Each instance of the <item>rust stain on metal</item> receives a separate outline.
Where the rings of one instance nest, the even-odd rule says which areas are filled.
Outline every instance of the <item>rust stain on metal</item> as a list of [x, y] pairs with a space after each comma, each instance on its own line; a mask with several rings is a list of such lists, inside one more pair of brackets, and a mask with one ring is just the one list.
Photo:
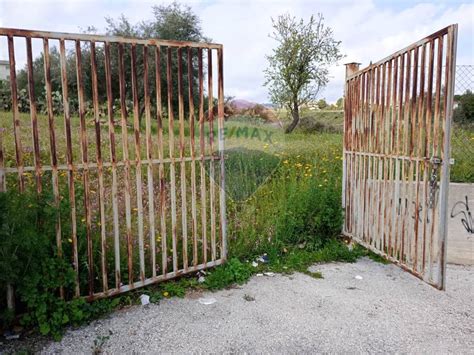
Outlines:
[[[56, 140], [52, 93], [51, 76], [51, 65], [49, 53], [49, 44], [48, 39], [44, 39], [43, 42], [44, 68], [45, 83], [46, 99], [48, 111], [48, 123], [50, 143], [50, 158], [52, 169], [52, 185], [54, 198], [56, 207], [59, 207], [60, 199], [58, 175], [58, 165], [56, 149]], [[56, 223], [56, 245], [58, 249], [58, 254], [61, 258], [62, 254], [61, 224], [61, 216], [58, 216], [58, 219]]]
[[119, 54], [119, 85], [120, 97], [121, 119], [122, 142], [123, 154], [123, 159], [125, 163], [125, 180], [124, 178], [125, 189], [124, 193], [125, 197], [126, 230], [127, 239], [128, 273], [128, 278], [129, 286], [133, 288], [133, 252], [132, 233], [131, 210], [131, 166], [129, 157], [127, 117], [128, 117], [126, 102], [126, 96], [124, 58], [124, 48], [122, 43], [118, 44]]
[[345, 213], [344, 234], [383, 256], [432, 285], [443, 290], [445, 286], [446, 220], [447, 187], [449, 180], [449, 135], [452, 116], [455, 48], [457, 25], [451, 25], [359, 71], [354, 71], [348, 66], [346, 72], [345, 110], [344, 127], [343, 202]]
[[193, 62], [192, 49], [188, 46], [187, 53], [188, 89], [189, 111], [190, 144], [191, 164], [191, 219], [193, 246], [193, 265], [195, 266], [199, 263], [198, 256], [197, 224], [196, 190], [196, 175], [195, 152], [195, 123], [194, 100], [194, 90], [193, 92], [194, 81]]
[[103, 167], [101, 143], [101, 129], [100, 124], [99, 101], [96, 54], [96, 47], [94, 42], [90, 42], [91, 58], [91, 75], [92, 87], [93, 107], [94, 117], [96, 156], [98, 178], [99, 200], [99, 210], [101, 250], [101, 269], [102, 287], [105, 293], [108, 291], [108, 286], [107, 265], [106, 261], [107, 253], [106, 228], [105, 203], [105, 190], [103, 174]]
[[142, 184], [141, 153], [140, 126], [140, 112], [138, 94], [138, 81], [136, 67], [137, 69], [136, 45], [132, 43], [131, 50], [131, 66], [132, 86], [133, 108], [133, 115], [134, 119], [133, 123], [134, 129], [135, 153], [135, 166], [136, 188], [137, 203], [138, 235], [139, 251], [140, 273], [140, 280], [143, 282], [145, 278], [144, 235], [143, 207]]
[[113, 215], [112, 219], [113, 223], [114, 245], [115, 288], [119, 289], [121, 282], [120, 255], [120, 236], [119, 221], [118, 202], [117, 161], [115, 144], [115, 127], [113, 103], [111, 69], [111, 60], [110, 45], [107, 41], [104, 46], [105, 62], [106, 87], [107, 105], [108, 125], [109, 141], [110, 153], [112, 181], [111, 194], [112, 192], [112, 211]]
[[170, 179], [171, 207], [172, 239], [173, 273], [178, 271], [177, 237], [177, 224], [176, 201], [176, 179], [174, 155], [174, 119], [172, 97], [173, 97], [172, 74], [172, 47], [167, 47], [167, 85], [168, 107], [168, 125], [169, 137], [169, 153], [171, 161], [170, 168]]
[[153, 166], [152, 162], [153, 156], [153, 146], [151, 130], [151, 108], [149, 86], [148, 46], [143, 46], [143, 86], [145, 105], [146, 147], [146, 155], [148, 160], [147, 167], [148, 202], [148, 217], [149, 215], [148, 223], [149, 235], [150, 259], [152, 270], [152, 278], [156, 278], [156, 244], [155, 221], [154, 192]]
[[83, 82], [82, 59], [81, 46], [80, 41], [76, 41], [76, 64], [77, 86], [79, 109], [81, 158], [84, 168], [82, 172], [84, 191], [84, 209], [86, 224], [87, 251], [88, 259], [89, 283], [89, 298], [94, 294], [94, 267], [93, 248], [91, 230], [92, 226], [91, 215], [90, 188], [89, 181], [88, 152], [88, 142], [86, 129], [84, 95]]
[[60, 42], [60, 54], [61, 76], [61, 81], [63, 101], [64, 121], [64, 125], [66, 141], [66, 157], [68, 169], [67, 173], [69, 194], [69, 200], [71, 212], [71, 234], [73, 257], [73, 264], [76, 275], [75, 297], [80, 297], [79, 276], [79, 260], [78, 253], [77, 232], [76, 209], [74, 179], [75, 169], [73, 163], [72, 143], [71, 126], [71, 119], [69, 105], [68, 82], [67, 76], [65, 43], [62, 39]]
[[20, 124], [18, 102], [17, 80], [16, 77], [16, 64], [15, 57], [14, 40], [12, 36], [8, 36], [8, 49], [9, 53], [10, 75], [10, 86], [12, 103], [13, 121], [14, 133], [15, 147], [16, 165], [18, 168], [19, 190], [20, 192], [24, 190], [23, 161], [22, 152], [22, 145], [20, 137]]
[[33, 146], [34, 156], [35, 172], [37, 191], [40, 194], [42, 190], [41, 171], [41, 162], [39, 142], [39, 136], [37, 114], [35, 93], [34, 86], [33, 68], [32, 49], [31, 38], [27, 37], [26, 39], [27, 61], [28, 92], [29, 100], [31, 123], [32, 132], [33, 138]]
[[[223, 48], [220, 44], [61, 33], [0, 28], [0, 37], [7, 37], [10, 68], [13, 124], [12, 130], [15, 159], [7, 163], [3, 148], [3, 132], [0, 132], [0, 190], [7, 190], [7, 174], [17, 174], [17, 186], [22, 192], [30, 182], [23, 177], [34, 172], [37, 192], [51, 187], [56, 205], [60, 206], [62, 186], [67, 184], [70, 215], [56, 217], [56, 242], [59, 258], [63, 255], [64, 241], [70, 242], [76, 284], [73, 291], [73, 297], [84, 296], [88, 301], [115, 295], [158, 282], [222, 264], [227, 254], [225, 202]], [[14, 45], [17, 38], [24, 38], [31, 126], [28, 131], [32, 138], [33, 164], [24, 165], [22, 131], [26, 131], [20, 124]], [[47, 132], [41, 129], [35, 93], [35, 71], [32, 40], [37, 38], [42, 41], [44, 63], [45, 99], [47, 110]], [[59, 40], [60, 78], [54, 77], [50, 55], [51, 40]], [[75, 65], [75, 83], [77, 91], [77, 113], [70, 105], [69, 65]], [[203, 48], [207, 53], [209, 102], [209, 114], [204, 114], [204, 91]], [[213, 80], [217, 76], [217, 124], [218, 144], [216, 149], [214, 139]], [[61, 114], [56, 112], [53, 103], [53, 84], [59, 80], [62, 92]], [[151, 96], [153, 83], [148, 80], [154, 70], [156, 98], [156, 132], [153, 128]], [[168, 130], [163, 127], [162, 82], [166, 82]], [[176, 94], [178, 101], [179, 141], [175, 141], [173, 99]], [[79, 255], [78, 228], [85, 230], [85, 255]], [[56, 116], [63, 114], [64, 139], [58, 139]], [[80, 290], [79, 273], [87, 274], [88, 290]], [[60, 222], [69, 218], [71, 225], [70, 235], [65, 235]], [[88, 123], [86, 93], [91, 95], [92, 119]], [[128, 122], [128, 97], [132, 94], [133, 122]], [[39, 137], [48, 134], [49, 149], [41, 149]], [[13, 287], [8, 287], [8, 305], [13, 308]], [[176, 176], [176, 163], [180, 171], [180, 191], [177, 195]], [[115, 119], [115, 99], [119, 99], [120, 122]], [[206, 119], [210, 128], [209, 148], [206, 152]], [[217, 75], [213, 68], [212, 53], [217, 50]], [[162, 63], [160, 45], [167, 48], [167, 59]], [[42, 179], [44, 172], [51, 172], [51, 186]], [[186, 116], [189, 121], [190, 141], [185, 136]], [[121, 143], [116, 141], [116, 124], [120, 125]], [[126, 271], [122, 270], [122, 253], [126, 250]], [[114, 99], [114, 80], [118, 77], [118, 94]], [[70, 292], [60, 288], [60, 296], [70, 298]], [[105, 78], [99, 78], [101, 64], [105, 66]], [[198, 102], [195, 108], [194, 93], [195, 84], [198, 91]], [[166, 138], [170, 156], [163, 156]], [[75, 63], [68, 60], [70, 43]], [[141, 131], [141, 117], [144, 112], [145, 132]], [[192, 247], [188, 242], [188, 227], [191, 227]], [[166, 78], [162, 77], [162, 64], [166, 64]], [[83, 201], [78, 202], [76, 189], [80, 190]], [[209, 164], [209, 182], [206, 181], [206, 164]], [[118, 63], [117, 73], [112, 70], [112, 62]], [[157, 265], [157, 253], [161, 253], [161, 266]], [[171, 216], [171, 229], [167, 230], [167, 220]], [[128, 151], [131, 138], [135, 149]], [[148, 61], [154, 59], [155, 66], [150, 68]], [[154, 182], [157, 167], [159, 183]], [[124, 61], [130, 59], [130, 71]], [[129, 124], [133, 126], [133, 134], [129, 134]], [[182, 208], [177, 211], [178, 197]], [[184, 106], [186, 95], [190, 106]], [[178, 216], [181, 220], [178, 238]], [[177, 80], [177, 90], [173, 86], [173, 80]], [[78, 129], [77, 141], [73, 129]], [[199, 141], [196, 151], [196, 131]], [[167, 203], [172, 213], [167, 215]], [[133, 269], [138, 263], [139, 273]], [[167, 270], [171, 261], [173, 270]], [[122, 145], [118, 152], [116, 144]], [[65, 155], [65, 162], [59, 161]], [[78, 260], [85, 260], [82, 266]], [[103, 57], [104, 63], [97, 62]]]
[[[209, 132], [209, 154], [214, 157], [214, 127], [213, 92], [213, 72], [212, 49], [208, 48], [207, 52], [208, 66], [208, 110]], [[210, 188], [209, 189], [210, 198], [209, 199], [210, 203], [211, 243], [211, 257], [212, 261], [216, 261], [216, 226], [215, 203], [215, 164], [214, 159], [210, 160], [209, 177]]]
[[162, 273], [166, 274], [168, 269], [167, 250], [166, 208], [166, 188], [164, 171], [163, 160], [163, 119], [162, 114], [163, 110], [162, 103], [161, 74], [161, 54], [160, 47], [156, 46], [155, 49], [155, 65], [156, 105], [157, 105], [156, 109], [158, 132], [158, 157], [160, 161], [159, 168], [159, 198], [160, 202], [159, 206], [160, 214], [161, 245], [162, 261]]
[[188, 268], [188, 243], [187, 220], [186, 178], [186, 165], [184, 160], [186, 147], [185, 146], [184, 119], [184, 108], [183, 85], [183, 72], [182, 49], [178, 47], [177, 54], [178, 58], [177, 62], [178, 68], [178, 101], [179, 135], [179, 145], [180, 167], [181, 193], [181, 208], [182, 230], [182, 249], [183, 267], [186, 272]]
[[207, 228], [206, 223], [207, 219], [206, 212], [207, 209], [206, 204], [206, 187], [205, 154], [206, 156], [205, 148], [205, 130], [204, 126], [205, 122], [204, 109], [204, 99], [203, 56], [202, 48], [198, 48], [198, 65], [199, 97], [199, 125], [200, 147], [200, 173], [201, 191], [200, 195], [201, 201], [201, 205], [202, 245], [203, 263], [207, 263]]
[[221, 250], [220, 257], [225, 260], [227, 257], [227, 245], [225, 236], [227, 224], [226, 217], [226, 208], [225, 185], [225, 172], [224, 149], [224, 75], [223, 48], [217, 49], [218, 55], [218, 148], [219, 152], [220, 174], [219, 194], [220, 202], [220, 235], [219, 233]]

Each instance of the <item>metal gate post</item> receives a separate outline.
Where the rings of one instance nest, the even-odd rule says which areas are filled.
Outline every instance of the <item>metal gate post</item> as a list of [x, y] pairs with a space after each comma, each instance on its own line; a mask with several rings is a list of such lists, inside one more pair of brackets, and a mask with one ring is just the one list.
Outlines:
[[440, 289], [445, 290], [446, 284], [446, 268], [447, 246], [447, 233], [448, 215], [447, 210], [450, 174], [451, 129], [453, 110], [453, 98], [455, 81], [456, 59], [457, 39], [458, 25], [456, 24], [449, 28], [448, 33], [448, 42], [447, 55], [446, 72], [447, 76], [446, 81], [446, 101], [444, 127], [442, 166], [442, 171], [440, 187], [440, 196], [439, 223], [438, 228], [440, 256], [438, 272], [439, 272], [438, 280], [440, 280]]
[[350, 113], [347, 111], [348, 107], [346, 103], [348, 99], [348, 87], [347, 78], [349, 77], [358, 71], [361, 63], [354, 62], [346, 63], [345, 66], [346, 70], [345, 75], [345, 81], [344, 104], [344, 122], [343, 131], [344, 129], [343, 136], [343, 151], [342, 155], [343, 159], [343, 166], [342, 189], [342, 208], [345, 209], [346, 205], [346, 184], [347, 174], [346, 151], [346, 142], [347, 126], [346, 128], [347, 117]]

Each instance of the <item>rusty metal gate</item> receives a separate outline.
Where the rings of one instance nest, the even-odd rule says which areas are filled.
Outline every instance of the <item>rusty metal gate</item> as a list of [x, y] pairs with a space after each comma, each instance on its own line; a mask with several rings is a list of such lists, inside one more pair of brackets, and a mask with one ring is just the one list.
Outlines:
[[[50, 189], [57, 205], [67, 199], [69, 208], [67, 214], [59, 214], [56, 224], [56, 241], [58, 255], [71, 261], [76, 277], [75, 289], [71, 292], [60, 290], [63, 297], [84, 296], [91, 300], [116, 294], [223, 263], [226, 257], [226, 232], [224, 176], [224, 134], [223, 48], [220, 44], [141, 39], [81, 34], [71, 34], [0, 28], [0, 45], [8, 55], [11, 110], [0, 123], [0, 189], [33, 190], [40, 193]], [[20, 90], [22, 70], [26, 80], [26, 90]], [[216, 129], [215, 116], [217, 112], [217, 148], [215, 140]], [[12, 307], [12, 293], [10, 289], [9, 303]]]
[[343, 180], [343, 205], [345, 212], [344, 234], [373, 251], [383, 256], [439, 289], [445, 289], [446, 240], [447, 228], [447, 203], [450, 163], [450, 132], [452, 116], [456, 53], [457, 25], [451, 25], [361, 70], [356, 63], [347, 64], [345, 96], [344, 151]]

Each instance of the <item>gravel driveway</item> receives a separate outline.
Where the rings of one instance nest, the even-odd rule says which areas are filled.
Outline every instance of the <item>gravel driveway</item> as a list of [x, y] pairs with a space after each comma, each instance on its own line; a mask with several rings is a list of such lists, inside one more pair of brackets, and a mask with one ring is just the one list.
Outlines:
[[[365, 258], [353, 264], [336, 263], [312, 266], [323, 273], [324, 279], [315, 279], [303, 274], [254, 277], [244, 286], [214, 293], [192, 294], [185, 298], [164, 300], [159, 305], [137, 306], [117, 312], [106, 318], [79, 329], [68, 331], [61, 342], [46, 344], [43, 353], [91, 353], [94, 349], [109, 353], [175, 352], [182, 353], [196, 352], [281, 353], [295, 352], [342, 353], [474, 353], [474, 267], [448, 266], [447, 292], [438, 291], [393, 265], [384, 265]], [[199, 297], [216, 298], [215, 304], [204, 305], [199, 302]]]

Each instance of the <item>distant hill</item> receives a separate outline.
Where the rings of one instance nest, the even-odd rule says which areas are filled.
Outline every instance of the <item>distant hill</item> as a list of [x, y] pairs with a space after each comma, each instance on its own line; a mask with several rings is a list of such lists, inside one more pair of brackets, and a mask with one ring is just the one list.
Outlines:
[[257, 105], [257, 103], [241, 99], [233, 99], [230, 104], [238, 110], [240, 110], [252, 108], [256, 105]]

